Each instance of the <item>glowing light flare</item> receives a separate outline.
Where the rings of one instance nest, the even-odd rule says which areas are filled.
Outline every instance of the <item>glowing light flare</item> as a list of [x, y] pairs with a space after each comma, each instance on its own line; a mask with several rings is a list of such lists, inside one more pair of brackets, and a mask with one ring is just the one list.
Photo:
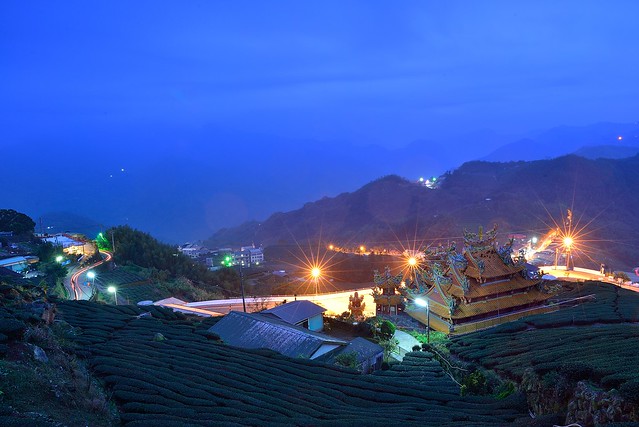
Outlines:
[[428, 300], [425, 300], [421, 298], [417, 298], [413, 301], [418, 305], [424, 307], [428, 307]]
[[311, 270], [311, 276], [315, 279], [319, 278], [321, 274], [321, 271], [319, 267], [313, 267]]
[[364, 247], [366, 246], [361, 245], [359, 248], [360, 252], [364, 252], [366, 248]]
[[116, 288], [113, 286], [109, 286], [107, 289], [109, 293], [114, 293], [116, 292]]
[[417, 259], [415, 257], [412, 257], [408, 258], [407, 262], [410, 267], [415, 267], [417, 264]]
[[332, 244], [330, 244], [328, 248], [330, 249], [328, 250], [332, 250], [330, 251], [334, 250], [334, 245]]
[[618, 136], [617, 138], [619, 141], [623, 140], [623, 137], [622, 136]]
[[569, 236], [565, 236], [567, 237], [564, 237], [563, 242], [564, 246], [568, 248], [571, 248], [574, 242], [573, 238]]

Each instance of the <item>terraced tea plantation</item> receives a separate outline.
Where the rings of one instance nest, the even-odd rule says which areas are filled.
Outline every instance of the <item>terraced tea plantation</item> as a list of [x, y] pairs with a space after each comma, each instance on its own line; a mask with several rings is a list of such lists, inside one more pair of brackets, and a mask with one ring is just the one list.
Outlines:
[[119, 299], [130, 302], [132, 305], [143, 300], [152, 300], [156, 301], [171, 296], [171, 292], [156, 283], [152, 283], [147, 279], [136, 274], [120, 269], [102, 272], [97, 275], [95, 281], [105, 294], [108, 286], [117, 286]]
[[526, 405], [520, 396], [512, 396], [504, 400], [475, 396], [460, 397], [459, 388], [446, 375], [428, 353], [409, 353], [403, 364], [376, 375], [361, 375], [346, 368], [321, 364], [303, 359], [290, 359], [269, 351], [247, 351], [229, 347], [207, 336], [207, 330], [215, 320], [211, 319], [195, 323], [178, 314], [153, 307], [143, 307], [152, 314], [140, 316], [144, 311], [139, 307], [102, 305], [85, 302], [65, 302], [60, 305], [60, 314], [66, 321], [83, 330], [73, 339], [80, 345], [79, 352], [87, 357], [96, 373], [112, 391], [120, 410], [123, 424], [130, 426], [154, 425], [211, 426], [238, 425], [341, 425], [388, 425], [393, 423], [440, 426], [500, 426], [527, 421]]
[[618, 388], [629, 398], [639, 392], [639, 303], [639, 293], [597, 282], [590, 282], [575, 288], [568, 296], [594, 295], [595, 299], [577, 306], [553, 313], [533, 316], [488, 330], [453, 338], [449, 348], [452, 353], [467, 361], [472, 361], [519, 381], [527, 368], [532, 368], [540, 376], [552, 371], [564, 373], [574, 380], [587, 379], [605, 389]]

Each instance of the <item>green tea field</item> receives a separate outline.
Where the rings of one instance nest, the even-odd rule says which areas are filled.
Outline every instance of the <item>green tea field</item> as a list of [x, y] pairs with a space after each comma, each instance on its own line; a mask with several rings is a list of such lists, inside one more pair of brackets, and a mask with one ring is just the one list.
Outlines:
[[59, 305], [61, 316], [79, 331], [74, 340], [79, 346], [78, 352], [87, 357], [95, 373], [112, 393], [120, 411], [122, 424], [129, 426], [156, 425], [206, 426], [243, 425], [328, 425], [386, 425], [397, 423], [427, 426], [501, 426], [527, 419], [525, 402], [518, 394], [499, 401], [491, 397], [460, 396], [459, 388], [431, 358], [429, 353], [409, 353], [402, 364], [377, 375], [361, 375], [349, 369], [302, 359], [290, 359], [269, 351], [247, 351], [227, 346], [207, 335], [207, 330], [215, 320], [192, 321], [174, 313], [153, 307], [146, 307], [152, 314], [140, 316], [144, 311], [139, 307], [103, 305], [84, 302], [65, 302]]

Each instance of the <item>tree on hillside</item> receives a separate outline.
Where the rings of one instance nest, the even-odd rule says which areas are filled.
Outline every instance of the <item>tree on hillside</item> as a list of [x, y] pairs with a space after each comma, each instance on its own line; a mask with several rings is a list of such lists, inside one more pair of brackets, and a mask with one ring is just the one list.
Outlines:
[[391, 321], [387, 320], [383, 320], [380, 325], [380, 330], [379, 334], [381, 339], [384, 340], [389, 340], [393, 337], [396, 330], [395, 326]]
[[12, 209], [0, 209], [0, 231], [9, 231], [18, 234], [33, 233], [36, 224], [30, 217], [25, 214], [16, 211]]
[[239, 276], [233, 269], [225, 269], [220, 272], [211, 272], [206, 266], [196, 262], [179, 252], [176, 247], [160, 242], [149, 234], [134, 229], [128, 226], [119, 226], [107, 230], [104, 234], [112, 237], [115, 244], [114, 259], [117, 264], [133, 264], [145, 268], [151, 269], [155, 278], [176, 279], [183, 277], [191, 281], [200, 288], [213, 292], [223, 289], [233, 294], [239, 293]]
[[621, 271], [617, 271], [613, 273], [613, 278], [621, 282], [627, 282], [631, 280], [629, 275], [625, 272]]

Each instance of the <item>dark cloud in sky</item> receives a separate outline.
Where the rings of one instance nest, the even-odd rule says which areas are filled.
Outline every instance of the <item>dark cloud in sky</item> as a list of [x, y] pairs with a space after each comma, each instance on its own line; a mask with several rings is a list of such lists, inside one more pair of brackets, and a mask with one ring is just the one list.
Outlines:
[[[357, 156], [362, 147], [370, 144], [397, 149], [417, 140], [430, 140], [436, 148], [453, 141], [462, 147], [451, 154], [472, 150], [459, 135], [490, 129], [498, 134], [524, 136], [531, 131], [561, 125], [584, 125], [596, 122], [635, 122], [639, 108], [639, 25], [639, 3], [633, 0], [609, 2], [587, 1], [376, 2], [324, 1], [227, 2], [150, 0], [106, 2], [39, 2], [7, 1], [0, 3], [0, 144], [5, 147], [29, 144], [49, 156], [56, 156], [55, 145], [83, 146], [67, 155], [77, 163], [92, 158], [127, 156], [121, 147], [132, 149], [139, 155], [126, 161], [157, 164], [147, 158], [174, 157], [198, 139], [200, 159], [219, 157], [220, 146], [234, 146], [233, 152], [265, 150], [261, 160], [271, 162], [267, 145], [304, 146], [306, 140], [340, 144], [342, 157]], [[346, 190], [388, 171], [382, 166], [362, 164], [361, 180], [344, 180], [330, 185], [321, 182], [289, 196], [289, 202]], [[248, 217], [257, 215], [241, 189], [200, 201], [208, 213], [216, 203], [234, 205]], [[276, 154], [298, 163], [309, 156], [302, 150]], [[214, 222], [205, 213], [210, 228], [232, 223], [232, 219]], [[445, 169], [465, 159], [460, 155], [440, 167]], [[239, 156], [234, 168], [250, 171]], [[284, 206], [268, 204], [258, 215]], [[492, 135], [485, 154], [500, 140]], [[284, 172], [259, 170], [274, 176]]]

